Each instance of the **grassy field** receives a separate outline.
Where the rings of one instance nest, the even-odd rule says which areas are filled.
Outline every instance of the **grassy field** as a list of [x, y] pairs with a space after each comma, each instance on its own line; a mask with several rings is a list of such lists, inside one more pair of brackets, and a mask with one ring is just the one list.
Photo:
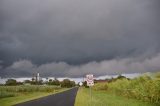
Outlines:
[[[118, 96], [111, 94], [110, 94], [105, 91], [100, 91], [92, 90], [92, 101], [90, 98], [89, 93], [89, 89], [87, 88], [79, 88], [79, 90], [77, 94], [75, 105], [76, 106], [158, 106], [158, 105], [145, 102], [139, 101], [140, 100], [130, 99], [120, 96]], [[90, 102], [91, 101], [93, 102]]]
[[96, 83], [93, 87], [94, 90], [101, 91], [105, 91], [111, 94], [114, 94], [119, 96], [123, 96], [123, 97], [135, 99], [147, 102], [160, 104], [160, 74], [156, 73], [156, 76], [153, 76], [145, 75], [132, 79], [121, 78], [113, 81], [112, 82], [100, 83]]
[[0, 106], [9, 106], [13, 105], [27, 101], [35, 99], [46, 96], [67, 90], [66, 88], [61, 88], [54, 86], [38, 86], [34, 85], [26, 86], [22, 85], [24, 86], [0, 86]]

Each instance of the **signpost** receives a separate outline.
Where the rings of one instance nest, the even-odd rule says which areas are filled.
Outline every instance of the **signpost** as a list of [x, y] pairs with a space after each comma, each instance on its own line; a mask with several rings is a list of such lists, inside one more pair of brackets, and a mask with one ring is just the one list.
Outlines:
[[90, 74], [86, 75], [87, 86], [89, 86], [90, 90], [90, 105], [93, 106], [91, 105], [92, 99], [92, 95], [91, 88], [94, 84], [94, 79], [93, 74]]

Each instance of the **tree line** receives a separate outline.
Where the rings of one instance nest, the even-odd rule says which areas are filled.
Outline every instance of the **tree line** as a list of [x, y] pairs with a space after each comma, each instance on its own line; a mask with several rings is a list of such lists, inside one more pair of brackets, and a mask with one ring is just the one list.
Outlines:
[[64, 79], [63, 81], [59, 81], [59, 80], [55, 78], [56, 79], [49, 79], [48, 81], [44, 81], [42, 80], [38, 81], [31, 79], [33, 80], [25, 80], [22, 82], [17, 81], [14, 79], [8, 79], [5, 84], [7, 86], [11, 86], [26, 85], [53, 85], [57, 86], [66, 87], [67, 88], [76, 86], [76, 85], [75, 81], [72, 81], [68, 79]]

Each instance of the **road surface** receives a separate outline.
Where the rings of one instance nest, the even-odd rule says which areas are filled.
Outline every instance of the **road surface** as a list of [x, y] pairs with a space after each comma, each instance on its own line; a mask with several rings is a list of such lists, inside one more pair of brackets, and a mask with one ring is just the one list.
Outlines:
[[59, 93], [55, 94], [45, 97], [40, 98], [35, 100], [33, 100], [26, 102], [15, 105], [16, 106], [74, 106], [74, 104], [78, 88], [73, 88], [73, 89]]

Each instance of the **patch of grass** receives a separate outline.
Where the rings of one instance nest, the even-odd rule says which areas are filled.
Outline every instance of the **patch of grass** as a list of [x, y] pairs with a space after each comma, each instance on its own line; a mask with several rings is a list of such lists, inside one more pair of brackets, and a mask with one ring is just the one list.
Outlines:
[[111, 94], [110, 94], [105, 91], [100, 91], [92, 90], [92, 100], [90, 99], [89, 90], [88, 88], [79, 88], [76, 99], [75, 104], [75, 106], [158, 106], [158, 105], [146, 102], [138, 101], [140, 100], [129, 99], [124, 97]]

